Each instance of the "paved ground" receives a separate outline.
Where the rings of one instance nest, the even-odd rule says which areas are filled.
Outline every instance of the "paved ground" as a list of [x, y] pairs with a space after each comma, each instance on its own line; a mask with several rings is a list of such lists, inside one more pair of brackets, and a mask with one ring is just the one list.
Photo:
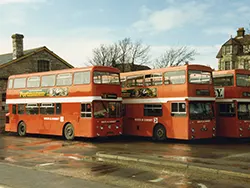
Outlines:
[[137, 139], [133, 138], [125, 139], [117, 138], [113, 139], [91, 140], [78, 139], [77, 141], [69, 142], [65, 141], [60, 138], [30, 136], [22, 138], [19, 137], [2, 135], [0, 138], [0, 185], [7, 185], [11, 187], [34, 187], [34, 179], [38, 186], [42, 187], [46, 184], [47, 187], [54, 187], [55, 182], [62, 187], [77, 187], [81, 185], [85, 187], [97, 187], [101, 184], [108, 186], [123, 187], [159, 187], [188, 188], [199, 187], [203, 188], [210, 187], [214, 188], [221, 187], [237, 188], [244, 187], [250, 187], [248, 182], [241, 180], [234, 180], [222, 179], [218, 176], [212, 177], [205, 173], [195, 174], [188, 174], [184, 171], [174, 173], [161, 166], [155, 167], [144, 165], [134, 162], [123, 164], [107, 163], [96, 157], [96, 153], [104, 152], [114, 155], [144, 157], [155, 161], [166, 160], [176, 162], [193, 162], [199, 164], [205, 164], [209, 162], [209, 165], [220, 166], [235, 170], [249, 172], [249, 164], [250, 160], [249, 149], [249, 141], [237, 141], [233, 140], [214, 141], [204, 141], [201, 143], [195, 143], [176, 141], [169, 141], [162, 143], [154, 143], [147, 139]]

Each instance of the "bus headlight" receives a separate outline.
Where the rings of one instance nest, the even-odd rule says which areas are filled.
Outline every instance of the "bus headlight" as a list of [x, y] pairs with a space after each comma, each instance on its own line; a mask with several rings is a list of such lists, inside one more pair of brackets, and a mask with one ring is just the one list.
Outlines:
[[216, 127], [212, 127], [214, 128], [211, 130], [216, 131]]
[[194, 127], [193, 129], [192, 127], [191, 130], [194, 134], [195, 130]]
[[240, 127], [239, 130], [242, 131], [244, 130]]
[[118, 127], [120, 126], [116, 126], [116, 129], [120, 128]]
[[103, 130], [103, 128], [104, 127], [100, 126], [100, 129]]

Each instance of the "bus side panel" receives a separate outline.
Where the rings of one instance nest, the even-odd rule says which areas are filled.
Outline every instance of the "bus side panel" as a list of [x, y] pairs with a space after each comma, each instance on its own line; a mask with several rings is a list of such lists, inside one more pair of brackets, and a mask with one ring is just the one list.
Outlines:
[[28, 115], [24, 114], [26, 115], [21, 115], [21, 120], [23, 120], [25, 122], [26, 126], [26, 131], [27, 133], [36, 134], [40, 133], [40, 129], [43, 123], [43, 119], [42, 121], [41, 116], [36, 114], [37, 115]]
[[81, 128], [79, 124], [80, 124], [80, 103], [64, 103], [63, 105], [62, 103], [62, 107], [63, 121], [64, 119], [63, 123], [60, 123], [56, 131], [57, 131], [57, 134], [60, 133], [62, 134], [63, 128], [66, 123], [71, 123], [73, 125], [75, 133], [75, 136], [81, 136]]
[[126, 104], [126, 113], [124, 118], [123, 133], [126, 135], [144, 136], [148, 136], [151, 137], [154, 124], [153, 121], [153, 117], [144, 116], [144, 104]]

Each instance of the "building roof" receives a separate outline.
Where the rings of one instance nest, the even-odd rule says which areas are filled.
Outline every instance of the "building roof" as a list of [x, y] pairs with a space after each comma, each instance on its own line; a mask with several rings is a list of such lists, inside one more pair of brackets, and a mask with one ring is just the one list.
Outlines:
[[[9, 62], [13, 60], [13, 54], [11, 53], [7, 53], [9, 54], [3, 54], [1, 55], [0, 53], [0, 65], [2, 65]], [[24, 56], [37, 50], [41, 48], [43, 47], [41, 47], [39, 48], [37, 48], [26, 50], [22, 53], [24, 53]]]
[[[218, 53], [216, 56], [216, 58], [222, 58], [222, 47], [224, 46], [231, 45], [235, 45], [242, 46], [246, 44], [249, 44], [250, 46], [250, 34], [247, 34], [242, 37], [239, 37], [237, 36], [233, 38], [231, 38], [226, 42], [223, 44]], [[244, 52], [239, 52], [242, 53]]]
[[58, 59], [69, 67], [72, 68], [74, 67], [68, 63], [57, 55], [48, 49], [47, 47], [43, 46], [44, 47], [33, 48], [35, 49], [24, 50], [23, 54], [24, 55], [16, 59], [13, 59], [13, 54], [11, 53], [6, 54], [2, 54], [2, 56], [0, 53], [0, 68], [7, 66], [13, 63], [15, 63], [32, 55], [36, 53], [40, 52], [44, 50], [51, 54], [53, 56]]

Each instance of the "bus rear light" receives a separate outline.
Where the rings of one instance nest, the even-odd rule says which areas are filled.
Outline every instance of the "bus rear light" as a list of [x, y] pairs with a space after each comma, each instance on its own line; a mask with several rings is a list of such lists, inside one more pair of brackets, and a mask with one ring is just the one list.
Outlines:
[[195, 131], [195, 129], [193, 128], [191, 128], [192, 133], [196, 132]]
[[242, 131], [244, 130], [240, 127], [239, 130]]

